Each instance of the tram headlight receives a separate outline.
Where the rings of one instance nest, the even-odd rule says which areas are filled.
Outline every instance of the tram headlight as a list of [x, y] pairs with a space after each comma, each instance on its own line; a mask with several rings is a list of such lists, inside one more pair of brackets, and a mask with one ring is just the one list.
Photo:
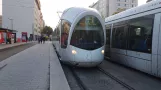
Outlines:
[[76, 50], [72, 50], [72, 54], [75, 54], [73, 55], [77, 54]]
[[104, 50], [100, 51], [103, 53], [101, 54], [104, 54]]

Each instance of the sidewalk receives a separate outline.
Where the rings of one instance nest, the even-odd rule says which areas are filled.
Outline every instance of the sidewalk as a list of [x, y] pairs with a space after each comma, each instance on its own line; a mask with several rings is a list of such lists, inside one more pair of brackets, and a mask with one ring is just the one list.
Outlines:
[[18, 46], [30, 43], [34, 43], [32, 42], [26, 42], [28, 43], [24, 42], [20, 42], [20, 43], [6, 44], [0, 44], [0, 51], [6, 49]]
[[70, 90], [68, 83], [66, 79], [63, 71], [55, 52], [51, 43], [50, 42], [46, 42], [46, 44], [38, 44], [17, 54], [1, 62], [0, 61], [0, 65], [4, 65], [2, 66], [4, 67], [0, 68], [0, 90]]

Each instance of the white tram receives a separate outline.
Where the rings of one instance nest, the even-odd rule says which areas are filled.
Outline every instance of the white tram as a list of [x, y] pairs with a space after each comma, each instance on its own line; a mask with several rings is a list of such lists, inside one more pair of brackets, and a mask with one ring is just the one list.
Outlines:
[[105, 19], [106, 33], [107, 37], [105, 54], [107, 55], [105, 56], [111, 59], [111, 60], [119, 63], [150, 74], [156, 76], [161, 77], [161, 0], [155, 0], [157, 1], [152, 1], [148, 3], [141, 6], [130, 9], [115, 15], [109, 17]]
[[60, 21], [58, 25], [53, 34], [53, 43], [56, 48], [57, 52], [58, 52], [60, 57], [61, 57], [61, 61], [62, 61], [69, 64], [82, 67], [91, 67], [99, 65], [104, 59], [104, 55], [105, 41], [106, 37], [104, 32], [105, 32], [104, 20], [102, 19], [100, 15], [96, 10], [88, 8], [83, 8], [73, 7], [64, 11], [60, 19]]

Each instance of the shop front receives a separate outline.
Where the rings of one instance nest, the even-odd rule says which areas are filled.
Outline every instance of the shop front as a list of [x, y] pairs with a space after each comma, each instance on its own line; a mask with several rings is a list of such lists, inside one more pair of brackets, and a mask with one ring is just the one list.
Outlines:
[[11, 30], [3, 28], [0, 28], [0, 44], [6, 43], [6, 44], [10, 43], [8, 44], [15, 43], [16, 43], [16, 32], [18, 31], [14, 30]]
[[0, 44], [4, 43], [5, 42], [3, 34], [3, 32], [0, 32]]

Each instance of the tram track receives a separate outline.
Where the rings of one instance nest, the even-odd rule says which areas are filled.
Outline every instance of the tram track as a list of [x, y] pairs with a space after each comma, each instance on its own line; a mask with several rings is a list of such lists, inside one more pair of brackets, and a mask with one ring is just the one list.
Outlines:
[[123, 86], [127, 88], [129, 90], [136, 90], [134, 88], [125, 83], [114, 76], [108, 72], [103, 69], [99, 67], [98, 68], [99, 72], [100, 71], [106, 75], [114, 80], [119, 83]]
[[[87, 69], [87, 70], [84, 68], [79, 68], [66, 65], [65, 64], [65, 68], [69, 68], [69, 71], [66, 72], [71, 72], [71, 73], [73, 77], [76, 81], [76, 82], [80, 89], [79, 90], [135, 90], [135, 89], [122, 81], [116, 77], [111, 74], [100, 67], [99, 66], [95, 68], [90, 69], [92, 68], [88, 69], [90, 70]], [[90, 84], [89, 86], [88, 84], [86, 81], [89, 81], [87, 79], [91, 80], [91, 78], [87, 78], [85, 79], [87, 80], [85, 81], [80, 77], [83, 75], [85, 77], [87, 77], [89, 77], [85, 75], [88, 74], [86, 75], [90, 74], [91, 77], [94, 77], [94, 79], [97, 78], [96, 80], [90, 81], [91, 84], [93, 84], [94, 87], [96, 85], [94, 84], [99, 82], [99, 84], [101, 83], [101, 84], [106, 84], [107, 82], [107, 85], [101, 85], [105, 88], [103, 89], [101, 89], [102, 87], [99, 88], [100, 85], [99, 85], [98, 86], [97, 88], [93, 89], [92, 89]], [[114, 85], [112, 84], [121, 84], [119, 85], [125, 88], [113, 89], [115, 88], [110, 86], [116, 86]], [[102, 82], [102, 80], [99, 81], [99, 77], [100, 78], [99, 76], [101, 76], [104, 75], [105, 78], [108, 80], [103, 80], [103, 83]], [[60, 58], [57, 52], [56, 52], [59, 58], [60, 60]], [[99, 73], [102, 75], [97, 75]], [[98, 80], [98, 82], [96, 82], [94, 81]], [[120, 86], [116, 85], [117, 86], [119, 87]], [[106, 78], [111, 78], [109, 79]], [[117, 83], [112, 83], [115, 82]], [[83, 74], [82, 72], [83, 70]], [[73, 90], [75, 90], [74, 88]], [[109, 88], [110, 87], [112, 88]], [[100, 89], [97, 89], [98, 88]], [[106, 88], [108, 89], [105, 89]]]
[[77, 83], [79, 86], [81, 90], [89, 90], [81, 80], [74, 70], [72, 69], [74, 68], [70, 67], [69, 68], [72, 73], [74, 77], [77, 82]]
[[[107, 78], [110, 78], [121, 85], [121, 86], [125, 88], [123, 90], [136, 90], [127, 84], [123, 82], [109, 73], [102, 69], [103, 68], [98, 67], [96, 68], [92, 69], [98, 72], [101, 72], [102, 75], [106, 75]], [[85, 84], [87, 83], [83, 83], [86, 82], [82, 80], [78, 72], [80, 71], [77, 71], [72, 67], [67, 66], [71, 69], [70, 70], [72, 73], [79, 86], [81, 89], [82, 90], [99, 90], [99, 89], [93, 89], [89, 88], [92, 86]], [[108, 89], [108, 87], [109, 86], [104, 86], [105, 89], [107, 87], [107, 90], [117, 90], [115, 89], [111, 88], [113, 89]], [[92, 76], [94, 74], [91, 74], [91, 78]], [[100, 90], [103, 90], [101, 88]], [[98, 76], [97, 78], [99, 78]], [[103, 82], [102, 84], [104, 84]], [[119, 89], [121, 90], [123, 89]], [[93, 82], [94, 84], [94, 81]]]
[[[83, 68], [72, 67], [72, 66], [65, 65], [66, 67], [64, 68], [69, 68], [69, 71], [65, 71], [67, 72], [71, 72], [71, 73], [73, 77], [76, 81], [76, 82], [80, 89], [78, 90], [104, 90], [106, 89], [93, 89], [89, 88], [92, 87], [86, 83], [85, 82], [87, 81], [83, 81], [85, 80], [81, 78], [82, 75], [80, 74], [81, 72], [85, 78], [87, 73], [89, 74], [91, 70], [92, 72], [90, 75], [91, 77], [97, 78], [98, 82], [100, 77], [99, 76], [99, 75], [97, 75], [97, 77], [92, 75], [94, 75], [98, 74], [98, 73], [96, 72], [100, 72], [101, 74], [101, 75], [105, 75], [106, 78], [109, 78], [121, 85], [121, 86], [125, 88], [123, 89], [108, 89], [108, 87], [109, 86], [105, 86], [103, 87], [107, 87], [107, 89], [105, 90], [131, 90], [135, 90], [135, 89], [122, 81], [118, 78], [114, 76], [100, 67], [92, 68], [92, 69], [88, 71], [88, 70], [87, 68], [87, 72], [85, 68], [81, 69]], [[93, 82], [93, 86], [95, 86], [95, 80], [91, 81]], [[100, 83], [103, 84], [107, 83], [106, 80], [102, 83], [102, 82]], [[83, 70], [84, 71], [86, 72], [83, 72], [83, 74], [79, 69]], [[96, 73], [93, 74], [93, 72], [94, 70]], [[86, 78], [90, 80], [92, 79], [90, 78]], [[110, 81], [109, 79], [109, 82], [110, 83], [113, 83], [111, 82]], [[111, 86], [113, 85], [109, 84], [107, 84]], [[99, 88], [100, 85], [99, 84], [98, 87]], [[72, 89], [70, 90], [74, 90], [76, 89]], [[64, 67], [64, 64], [63, 65]], [[101, 85], [102, 86], [104, 85]]]

